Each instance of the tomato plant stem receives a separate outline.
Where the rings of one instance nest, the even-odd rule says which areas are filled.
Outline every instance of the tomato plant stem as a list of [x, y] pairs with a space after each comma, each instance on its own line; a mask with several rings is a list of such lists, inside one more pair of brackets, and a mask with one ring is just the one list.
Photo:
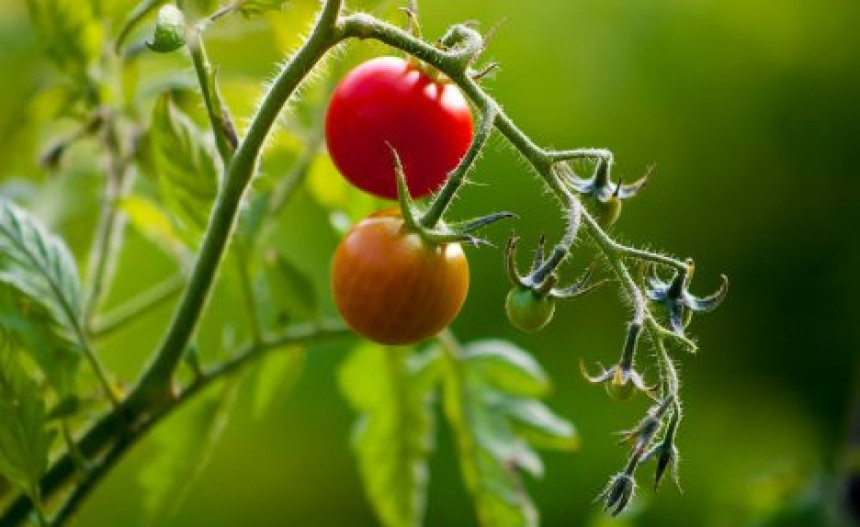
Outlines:
[[446, 182], [420, 221], [420, 225], [425, 228], [433, 228], [438, 224], [453, 199], [465, 181], [466, 175], [488, 140], [495, 124], [496, 110], [495, 106], [488, 106], [484, 110], [479, 127], [468, 150], [457, 166], [451, 173]]
[[157, 404], [160, 399], [169, 399], [172, 379], [189, 339], [193, 333], [206, 301], [235, 222], [238, 209], [256, 167], [259, 154], [266, 137], [284, 105], [300, 84], [329, 49], [340, 40], [335, 30], [335, 24], [341, 5], [341, 1], [331, 0], [326, 2], [310, 37], [286, 65], [270, 88], [252, 122], [246, 136], [241, 142], [227, 168], [224, 184], [220, 190], [190, 280], [167, 332], [153, 360], [141, 378], [134, 396], [143, 400], [154, 398]]
[[[127, 400], [119, 401], [113, 393], [107, 374], [88, 344], [82, 324], [76, 330], [87, 357], [116, 408], [96, 421], [77, 442], [77, 451], [88, 460], [102, 456], [90, 474], [61, 507], [54, 525], [60, 525], [133, 443], [175, 409], [214, 382], [227, 378], [272, 350], [290, 343], [314, 342], [324, 338], [346, 335], [350, 333], [342, 324], [297, 326], [276, 337], [261, 335], [231, 359], [202, 372], [190, 385], [174, 394], [174, 376], [203, 311], [232, 234], [243, 197], [257, 167], [261, 149], [284, 105], [330, 49], [348, 38], [373, 39], [403, 51], [437, 69], [459, 86], [483, 117], [473, 143], [420, 223], [431, 226], [439, 222], [495, 127], [530, 164], [569, 213], [568, 229], [548, 262], [561, 263], [581, 226], [598, 248], [632, 306], [632, 323], [644, 327], [657, 350], [664, 382], [664, 396], [675, 397], [675, 422], [680, 419], [677, 373], [664, 343], [671, 337], [692, 349], [695, 344], [661, 326], [650, 312], [643, 293], [628, 269], [625, 257], [649, 261], [684, 271], [687, 264], [671, 257], [616, 243], [600, 226], [556, 173], [556, 165], [576, 158], [596, 158], [611, 164], [612, 153], [601, 149], [553, 150], [542, 148], [526, 135], [477, 81], [470, 67], [485, 44], [478, 33], [465, 26], [452, 27], [437, 47], [404, 30], [360, 12], [341, 17], [342, 0], [325, 0], [314, 29], [294, 56], [285, 65], [266, 94], [244, 138], [236, 143], [228, 110], [221, 100], [198, 27], [188, 45], [218, 149], [225, 165], [225, 174], [201, 247], [188, 282], [160, 344]], [[105, 319], [98, 333], [105, 334], [171, 298], [180, 285], [172, 283]], [[67, 484], [75, 470], [72, 448], [51, 465], [34, 495], [50, 497]], [[109, 270], [109, 252], [98, 248], [92, 289], [85, 314], [94, 312]], [[0, 527], [20, 524], [35, 507], [29, 497], [21, 496], [0, 517]], [[306, 173], [318, 145], [294, 167], [295, 175], [270, 204], [272, 214], [282, 206], [282, 195], [288, 195]], [[146, 2], [128, 18], [133, 22], [156, 8], [161, 2]], [[97, 236], [109, 250], [113, 228], [104, 227]], [[457, 346], [449, 332], [441, 334], [442, 345]], [[446, 356], [456, 368], [456, 357], [448, 351]], [[122, 30], [119, 41], [127, 34]]]
[[229, 162], [237, 145], [234, 125], [228, 109], [222, 99], [215, 80], [215, 73], [207, 57], [203, 39], [202, 28], [196, 28], [191, 31], [192, 35], [187, 44], [192, 60], [215, 140], [216, 146], [220, 156], [225, 165]]

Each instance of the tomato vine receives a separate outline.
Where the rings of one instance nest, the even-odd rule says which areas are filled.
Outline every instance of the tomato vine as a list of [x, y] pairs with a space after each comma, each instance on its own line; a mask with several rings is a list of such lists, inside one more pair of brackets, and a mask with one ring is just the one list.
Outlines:
[[[92, 259], [91, 286], [84, 312], [84, 326], [76, 325], [81, 343], [111, 331], [128, 320], [180, 293], [179, 303], [160, 344], [132, 389], [69, 445], [69, 449], [46, 469], [33, 491], [21, 495], [0, 517], [0, 526], [22, 524], [41, 500], [57, 496], [80, 471], [80, 456], [92, 463], [50, 520], [52, 526], [64, 523], [125, 452], [163, 419], [213, 383], [236, 373], [272, 350], [283, 346], [342, 337], [350, 333], [338, 320], [295, 325], [276, 335], [256, 331], [253, 341], [225, 362], [208, 367], [194, 366], [195, 378], [181, 387], [177, 382], [177, 371], [193, 347], [192, 340], [230, 244], [243, 245], [236, 226], [265, 143], [285, 105], [329, 52], [351, 40], [375, 40], [407, 54], [460, 90], [476, 110], [478, 121], [473, 138], [431, 203], [422, 210], [411, 200], [398, 155], [410, 155], [395, 149], [391, 165], [396, 173], [403, 221], [428, 244], [481, 243], [472, 232], [511, 214], [499, 212], [458, 224], [443, 221], [445, 213], [495, 130], [521, 154], [564, 211], [567, 223], [564, 235], [546, 255], [541, 239], [531, 271], [521, 277], [514, 264], [515, 238], [510, 241], [505, 258], [513, 285], [507, 312], [522, 329], [538, 329], [550, 321], [555, 301], [576, 297], [591, 288], [586, 277], [567, 287], [557, 287], [560, 265], [570, 257], [574, 243], [585, 235], [593, 242], [632, 309], [619, 363], [588, 378], [620, 396], [639, 390], [655, 400], [649, 412], [625, 437], [633, 445], [625, 467], [611, 479], [603, 494], [606, 508], [614, 515], [625, 509], [635, 490], [635, 471], [650, 458], [657, 461], [656, 482], [677, 462], [676, 434], [682, 417], [678, 372], [669, 353], [669, 345], [695, 352], [696, 344], [683, 332], [690, 313], [714, 309], [725, 295], [727, 281], [716, 294], [701, 299], [689, 293], [693, 262], [622, 244], [605, 230], [620, 210], [620, 200], [632, 198], [644, 182], [627, 185], [611, 182], [612, 152], [602, 149], [557, 150], [541, 147], [522, 131], [480, 84], [488, 67], [479, 65], [487, 38], [468, 24], [453, 25], [435, 44], [421, 39], [411, 10], [411, 32], [365, 13], [346, 12], [342, 0], [325, 0], [311, 32], [273, 81], [242, 138], [237, 136], [230, 112], [220, 95], [216, 74], [206, 54], [202, 35], [207, 25], [233, 11], [260, 9], [259, 2], [236, 1], [191, 28], [175, 16], [162, 17], [151, 48], [174, 49], [177, 43], [188, 47], [223, 168], [223, 178], [188, 277], [173, 279], [100, 319], [95, 313], [108, 284], [117, 243], [117, 200], [128, 180], [122, 149], [115, 136], [116, 117], [105, 114], [100, 120], [111, 151], [111, 171]], [[475, 434], [461, 440], [464, 451], [480, 448], [480, 433], [470, 429], [469, 412], [481, 411], [465, 387], [449, 383], [447, 410], [464, 435]], [[634, 365], [642, 335], [654, 349], [662, 376], [657, 386], [648, 386]], [[527, 383], [514, 397], [487, 389], [510, 412], [539, 404], [530, 397], [543, 392]], [[162, 3], [146, 0], [131, 14], [117, 41], [118, 50], [131, 29]], [[447, 333], [443, 335], [443, 356], [456, 376], [467, 376], [458, 365], [459, 344]], [[276, 215], [301, 176], [299, 171], [265, 211]], [[462, 464], [471, 492], [480, 493], [481, 477], [473, 461]], [[569, 166], [573, 160], [591, 160], [596, 168], [592, 178], [580, 179]], [[115, 392], [92, 352], [87, 355], [103, 380], [109, 397]], [[482, 374], [472, 374], [472, 383], [491, 385], [498, 380], [481, 369]], [[607, 221], [600, 221], [589, 203], [612, 208]], [[512, 351], [493, 358], [509, 365], [524, 360]], [[251, 311], [256, 304], [248, 275], [242, 275]], [[487, 360], [480, 347], [464, 352], [468, 360]], [[492, 517], [494, 504], [481, 503], [478, 508], [483, 519]], [[649, 264], [649, 273], [639, 277], [632, 271], [638, 263]], [[532, 368], [529, 382], [542, 387], [541, 373]], [[497, 426], [507, 432], [511, 424], [500, 419]], [[510, 488], [517, 489], [517, 477], [511, 476]], [[672, 273], [668, 281], [660, 277], [665, 271]], [[524, 523], [535, 521], [524, 512]], [[319, 149], [319, 140], [308, 148]]]

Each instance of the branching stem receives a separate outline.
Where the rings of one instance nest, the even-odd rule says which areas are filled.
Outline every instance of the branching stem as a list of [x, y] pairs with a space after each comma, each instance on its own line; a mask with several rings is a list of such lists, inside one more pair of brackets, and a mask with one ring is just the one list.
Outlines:
[[[58, 515], [59, 523], [67, 517], [131, 444], [170, 412], [210, 384], [232, 374], [270, 350], [287, 343], [316, 341], [321, 338], [349, 334], [344, 326], [293, 328], [281, 337], [262, 338], [230, 360], [202, 373], [190, 386], [176, 394], [172, 390], [175, 372], [203, 311], [235, 225], [244, 194], [255, 171], [263, 144], [284, 105], [331, 48], [350, 38], [373, 39], [403, 51], [439, 70], [462, 90], [483, 117], [474, 143], [422, 223], [434, 224], [438, 222], [494, 126], [529, 163], [565, 208], [574, 212], [567, 230], [575, 236], [580, 220], [584, 231], [593, 239], [632, 305], [633, 323], [645, 326], [659, 353], [669, 393], [675, 397], [678, 387], [677, 375], [663, 343], [664, 331], [648, 310], [645, 298], [624, 262], [625, 257], [650, 261], [681, 270], [687, 265], [673, 258], [626, 246], [612, 240], [555, 174], [554, 165], [576, 158], [596, 158], [612, 163], [612, 153], [601, 149], [555, 150], [542, 148], [524, 133], [473, 77], [470, 66], [483, 46], [478, 33], [465, 26], [455, 26], [446, 36], [449, 48], [434, 46], [397, 27], [362, 13], [341, 16], [342, 0], [325, 0], [314, 29], [297, 53], [288, 61], [266, 94], [244, 138], [237, 144], [231, 141], [229, 117], [217, 91], [198, 31], [189, 46], [221, 157], [225, 162], [225, 177], [212, 212], [200, 252], [165, 336], [130, 396], [93, 425], [78, 442], [80, 452], [89, 459], [104, 453], [90, 480], [76, 490]], [[39, 493], [49, 497], [66, 484], [75, 468], [68, 452], [54, 463], [41, 482]], [[19, 524], [34, 507], [28, 498], [19, 498], [0, 519], [0, 527]], [[138, 305], [118, 320], [128, 320], [170, 296], [166, 294]], [[567, 236], [562, 241], [569, 248]]]

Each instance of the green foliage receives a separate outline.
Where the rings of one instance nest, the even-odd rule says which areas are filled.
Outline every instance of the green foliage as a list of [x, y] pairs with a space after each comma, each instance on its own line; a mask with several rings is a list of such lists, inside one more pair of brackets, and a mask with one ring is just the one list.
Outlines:
[[261, 419], [267, 412], [277, 397], [285, 394], [293, 388], [302, 374], [305, 362], [305, 350], [295, 346], [290, 346], [283, 349], [269, 351], [269, 356], [258, 365], [254, 379], [253, 404], [253, 412], [256, 419]]
[[119, 203], [119, 207], [125, 214], [130, 224], [155, 245], [163, 250], [169, 255], [182, 259], [187, 257], [189, 252], [183, 241], [181, 236], [175, 227], [170, 218], [155, 202], [142, 196], [129, 196], [122, 199]]
[[536, 397], [546, 395], [550, 389], [550, 382], [548, 376], [538, 362], [528, 353], [508, 342], [496, 340], [486, 340], [473, 343], [467, 349], [462, 358], [468, 365], [468, 369], [493, 386], [504, 392], [508, 392], [515, 395]]
[[528, 353], [502, 341], [481, 341], [468, 346], [458, 355], [449, 354], [444, 377], [444, 407], [446, 415], [457, 436], [461, 466], [466, 485], [474, 500], [480, 525], [490, 527], [513, 527], [538, 525], [537, 512], [521, 481], [520, 470], [524, 470], [536, 477], [542, 476], [543, 464], [532, 446], [569, 450], [576, 447], [577, 439], [572, 425], [554, 414], [544, 405], [531, 397], [546, 394], [549, 388], [546, 374]]
[[312, 163], [308, 177], [308, 189], [320, 205], [330, 210], [330, 220], [334, 228], [341, 232], [345, 232], [349, 226], [363, 218], [372, 212], [380, 208], [380, 201], [369, 194], [362, 192], [348, 184], [338, 172], [331, 159], [328, 155], [319, 155]]
[[283, 9], [283, 7], [287, 0], [240, 0], [237, 7], [238, 11], [245, 17], [259, 16], [269, 11], [279, 11]]
[[67, 247], [61, 239], [49, 233], [36, 218], [6, 200], [0, 200], [0, 325], [9, 331], [9, 335], [31, 354], [58, 393], [67, 394], [72, 388], [79, 355], [79, 350], [73, 339], [79, 333], [82, 297], [76, 265]]
[[157, 455], [143, 469], [139, 478], [144, 491], [144, 510], [151, 523], [158, 524], [166, 520], [178, 511], [188, 491], [204, 469], [227, 424], [235, 398], [237, 386], [235, 378], [210, 389], [197, 400], [157, 428], [152, 437], [158, 449]]
[[287, 318], [307, 319], [314, 316], [318, 313], [319, 303], [314, 286], [307, 274], [299, 268], [281, 253], [272, 251], [266, 255], [266, 294], [272, 305], [280, 309]]
[[419, 355], [406, 348], [387, 348], [369, 343], [357, 348], [341, 369], [340, 380], [342, 391], [351, 404], [361, 415], [354, 429], [353, 444], [358, 457], [366, 491], [382, 524], [389, 527], [414, 526], [420, 524], [423, 517], [427, 482], [427, 459], [433, 446], [432, 392], [438, 378], [439, 355], [433, 351]]
[[35, 498], [37, 485], [47, 465], [50, 448], [55, 436], [55, 431], [48, 431], [45, 404], [38, 386], [27, 374], [9, 342], [0, 342], [0, 474]]
[[101, 28], [93, 12], [91, 3], [77, 0], [28, 0], [27, 5], [40, 36], [40, 41], [49, 55], [60, 68], [80, 81], [84, 81], [90, 64], [98, 57], [102, 39]]
[[186, 242], [193, 247], [197, 245], [208, 220], [210, 210], [217, 194], [219, 182], [219, 168], [203, 138], [205, 134], [184, 114], [172, 103], [168, 94], [163, 94], [155, 101], [149, 135], [153, 164], [158, 180], [162, 198], [178, 227], [178, 231]]

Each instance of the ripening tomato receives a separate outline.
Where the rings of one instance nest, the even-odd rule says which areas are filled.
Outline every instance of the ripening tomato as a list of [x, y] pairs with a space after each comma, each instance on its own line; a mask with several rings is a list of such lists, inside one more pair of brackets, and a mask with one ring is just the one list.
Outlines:
[[355, 225], [342, 240], [334, 256], [331, 273], [331, 285], [336, 304], [345, 321], [360, 335], [383, 344], [398, 345], [415, 343], [438, 333], [455, 318], [465, 301], [469, 284], [469, 272], [467, 260], [460, 244], [452, 243], [435, 246], [427, 243], [416, 233], [409, 231], [398, 211], [392, 210], [374, 214]]
[[389, 145], [395, 149], [401, 159], [411, 195], [415, 198], [425, 196], [438, 189], [469, 148], [474, 132], [473, 119], [467, 102], [458, 87], [449, 83], [440, 83], [403, 59], [392, 57], [382, 57], [365, 62], [350, 72], [336, 88], [328, 107], [325, 125], [326, 145], [334, 163], [343, 176], [359, 188], [383, 198], [393, 199], [397, 196], [393, 158]]

